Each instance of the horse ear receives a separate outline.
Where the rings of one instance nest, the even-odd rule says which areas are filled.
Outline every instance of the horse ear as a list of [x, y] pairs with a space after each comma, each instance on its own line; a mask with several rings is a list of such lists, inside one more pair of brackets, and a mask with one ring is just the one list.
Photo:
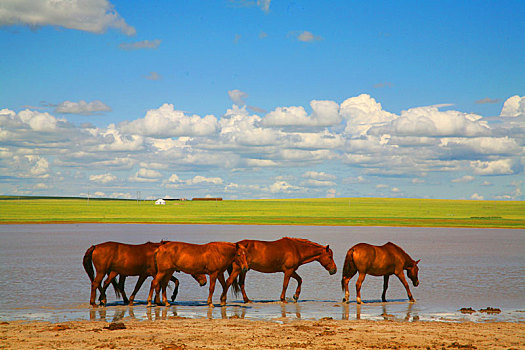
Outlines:
[[329, 245], [326, 246], [326, 251], [329, 252], [330, 250]]
[[422, 260], [420, 259], [416, 261], [415, 264], [416, 265]]

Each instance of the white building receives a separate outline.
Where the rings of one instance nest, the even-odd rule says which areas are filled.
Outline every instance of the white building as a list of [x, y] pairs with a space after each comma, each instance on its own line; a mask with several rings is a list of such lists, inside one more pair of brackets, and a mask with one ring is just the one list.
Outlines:
[[166, 203], [164, 199], [157, 199], [155, 203], [155, 205], [165, 205]]

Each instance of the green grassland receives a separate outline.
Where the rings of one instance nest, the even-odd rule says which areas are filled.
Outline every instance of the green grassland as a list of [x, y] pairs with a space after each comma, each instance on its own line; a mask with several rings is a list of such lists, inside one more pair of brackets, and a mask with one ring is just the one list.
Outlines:
[[112, 200], [52, 198], [18, 198], [0, 197], [0, 224], [27, 223], [136, 223], [199, 224], [322, 225], [357, 226], [390, 226], [516, 228], [525, 228], [525, 201], [489, 201], [369, 198], [261, 200], [189, 201], [169, 201], [163, 206], [154, 205], [153, 201]]

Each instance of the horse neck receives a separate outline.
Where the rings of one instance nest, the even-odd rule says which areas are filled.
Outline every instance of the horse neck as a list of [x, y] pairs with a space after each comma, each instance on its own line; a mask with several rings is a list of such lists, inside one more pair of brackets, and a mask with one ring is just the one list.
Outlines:
[[405, 270], [413, 266], [415, 262], [403, 249], [399, 248], [401, 254], [404, 258], [404, 264], [403, 269]]
[[323, 247], [312, 242], [306, 241], [297, 241], [299, 247], [298, 247], [301, 263], [304, 264], [317, 260], [322, 253]]

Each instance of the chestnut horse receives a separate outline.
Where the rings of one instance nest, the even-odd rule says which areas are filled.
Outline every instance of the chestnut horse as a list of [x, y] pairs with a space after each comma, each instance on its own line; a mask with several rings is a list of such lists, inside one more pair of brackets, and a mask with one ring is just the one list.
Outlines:
[[[245, 240], [238, 242], [246, 247], [248, 255], [248, 262], [249, 268], [260, 272], [267, 273], [284, 272], [284, 278], [282, 292], [279, 299], [286, 304], [285, 294], [291, 277], [297, 280], [298, 284], [296, 291], [293, 297], [296, 302], [301, 291], [302, 279], [295, 271], [302, 265], [313, 261], [317, 261], [332, 275], [336, 273], [337, 269], [336, 265], [333, 259], [333, 253], [329, 246], [323, 246], [305, 239], [285, 237], [275, 241]], [[239, 275], [239, 284], [243, 297], [245, 303], [251, 302], [246, 294], [245, 287], [245, 280], [246, 272], [233, 270], [230, 277], [234, 279]], [[234, 280], [233, 285], [234, 291], [237, 292], [238, 288], [236, 280]]]
[[[113, 242], [106, 242], [100, 244], [94, 245], [86, 250], [83, 260], [83, 266], [91, 281], [91, 291], [90, 304], [95, 307], [96, 290], [100, 289], [100, 300], [102, 305], [106, 305], [106, 299], [105, 292], [110, 283], [113, 283], [117, 295], [121, 292], [125, 303], [133, 304], [135, 296], [147, 277], [155, 275], [156, 271], [154, 261], [154, 251], [165, 242], [156, 243], [148, 242], [143, 244], [135, 245]], [[133, 292], [128, 301], [124, 289], [125, 276], [139, 276]], [[199, 283], [202, 286], [206, 284], [206, 276], [202, 275], [198, 276], [193, 276]], [[175, 282], [175, 289], [172, 298], [176, 296], [178, 290], [179, 280], [170, 275], [172, 281]], [[114, 281], [117, 275], [121, 276], [118, 286]], [[103, 285], [101, 285], [102, 281], [107, 274], [108, 276]]]
[[157, 272], [151, 284], [149, 295], [147, 301], [149, 306], [151, 306], [152, 291], [156, 290], [158, 294], [162, 288], [163, 303], [167, 306], [169, 306], [166, 296], [166, 286], [170, 277], [174, 271], [181, 271], [190, 274], [208, 274], [210, 277], [208, 305], [213, 306], [212, 299], [217, 277], [223, 288], [223, 293], [221, 296], [221, 303], [226, 301], [226, 294], [227, 288], [232, 283], [230, 278], [227, 283], [224, 278], [224, 272], [231, 264], [236, 269], [244, 270], [248, 268], [246, 257], [246, 248], [240, 244], [225, 242], [212, 242], [205, 244], [195, 244], [180, 242], [169, 242], [160, 246], [155, 253], [154, 257], [156, 264]]
[[415, 302], [404, 274], [404, 269], [415, 287], [419, 286], [418, 274], [418, 264], [420, 260], [415, 261], [401, 248], [393, 243], [389, 242], [382, 246], [376, 246], [365, 243], [358, 243], [348, 250], [344, 263], [341, 285], [345, 294], [343, 302], [348, 302], [349, 298], [349, 294], [348, 285], [351, 278], [359, 271], [359, 275], [356, 284], [356, 300], [358, 304], [362, 303], [360, 294], [360, 290], [366, 274], [377, 276], [384, 276], [384, 281], [382, 297], [382, 301], [386, 303], [386, 291], [388, 287], [389, 277], [394, 274], [397, 276], [405, 288], [410, 301]]

